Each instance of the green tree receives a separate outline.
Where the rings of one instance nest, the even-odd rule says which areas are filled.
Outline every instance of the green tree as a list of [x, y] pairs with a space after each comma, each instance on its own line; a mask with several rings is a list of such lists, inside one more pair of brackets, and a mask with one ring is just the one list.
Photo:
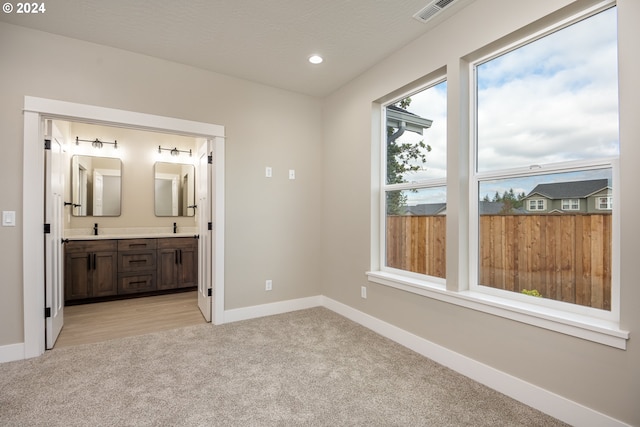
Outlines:
[[512, 188], [507, 191], [504, 191], [502, 195], [497, 191], [491, 200], [488, 195], [484, 195], [483, 201], [488, 202], [499, 202], [503, 204], [503, 206], [500, 213], [505, 214], [512, 213], [516, 209], [522, 208], [524, 203], [524, 199], [527, 195], [523, 192], [516, 195]]
[[[397, 184], [407, 182], [404, 175], [409, 172], [414, 172], [422, 169], [427, 160], [427, 153], [431, 151], [431, 147], [422, 140], [415, 144], [413, 143], [399, 142], [399, 138], [392, 138], [399, 129], [387, 125], [387, 165], [386, 176], [387, 184]], [[387, 193], [386, 199], [387, 205], [387, 214], [392, 215], [404, 214], [403, 209], [406, 205], [407, 198], [402, 191], [392, 191]], [[411, 98], [407, 97], [396, 103], [396, 106], [405, 110], [411, 105]]]

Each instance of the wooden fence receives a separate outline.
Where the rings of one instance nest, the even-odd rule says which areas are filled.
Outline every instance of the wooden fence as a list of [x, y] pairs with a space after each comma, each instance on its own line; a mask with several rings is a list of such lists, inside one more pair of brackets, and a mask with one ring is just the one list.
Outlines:
[[[561, 214], [557, 215], [481, 215], [480, 224], [479, 284], [519, 292], [525, 289], [539, 291], [543, 297], [602, 309], [610, 310], [611, 280], [611, 214], [582, 214], [574, 215]], [[388, 216], [387, 221], [387, 266], [445, 278], [446, 250], [446, 220], [444, 216]]]

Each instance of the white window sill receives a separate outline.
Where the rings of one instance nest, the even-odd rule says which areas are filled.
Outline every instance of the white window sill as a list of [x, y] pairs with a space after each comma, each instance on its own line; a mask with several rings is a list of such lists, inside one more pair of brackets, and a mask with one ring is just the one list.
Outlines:
[[369, 281], [403, 290], [438, 300], [542, 328], [613, 347], [625, 350], [629, 335], [628, 331], [621, 330], [615, 322], [608, 321], [525, 303], [478, 292], [468, 291], [453, 292], [448, 290], [442, 285], [383, 271], [366, 272]]

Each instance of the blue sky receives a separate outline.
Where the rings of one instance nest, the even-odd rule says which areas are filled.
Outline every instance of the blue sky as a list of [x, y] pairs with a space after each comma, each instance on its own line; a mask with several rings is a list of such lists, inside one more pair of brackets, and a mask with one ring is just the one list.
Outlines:
[[[616, 9], [612, 8], [477, 66], [478, 142], [478, 171], [494, 171], [516, 167], [618, 156], [618, 101], [617, 74]], [[410, 111], [434, 121], [432, 127], [424, 132], [422, 139], [432, 146], [432, 152], [428, 153], [426, 169], [407, 176], [407, 182], [446, 177], [446, 83], [412, 96]], [[548, 175], [544, 177], [497, 181], [483, 185], [480, 198], [513, 188], [517, 192], [529, 192], [537, 183], [608, 177], [609, 173], [599, 172], [576, 175]], [[420, 193], [408, 193], [411, 204], [426, 202]], [[419, 141], [421, 136], [405, 134], [406, 141]]]

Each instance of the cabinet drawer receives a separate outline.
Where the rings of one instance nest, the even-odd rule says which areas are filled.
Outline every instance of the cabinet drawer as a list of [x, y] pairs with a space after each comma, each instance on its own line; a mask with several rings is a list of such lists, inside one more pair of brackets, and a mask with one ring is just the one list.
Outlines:
[[145, 251], [140, 251], [118, 252], [118, 272], [125, 273], [138, 271], [153, 270], [156, 268], [156, 250], [147, 250]]
[[155, 272], [150, 272], [134, 275], [120, 275], [118, 279], [118, 294], [131, 294], [156, 290], [155, 279]]
[[117, 250], [117, 240], [71, 240], [66, 243], [65, 247], [65, 251], [70, 253], [85, 252], [108, 252]]
[[173, 249], [197, 246], [197, 240], [193, 237], [177, 237], [175, 238], [161, 238], [157, 239], [157, 249]]
[[148, 250], [156, 250], [156, 239], [123, 239], [118, 241], [118, 251]]

